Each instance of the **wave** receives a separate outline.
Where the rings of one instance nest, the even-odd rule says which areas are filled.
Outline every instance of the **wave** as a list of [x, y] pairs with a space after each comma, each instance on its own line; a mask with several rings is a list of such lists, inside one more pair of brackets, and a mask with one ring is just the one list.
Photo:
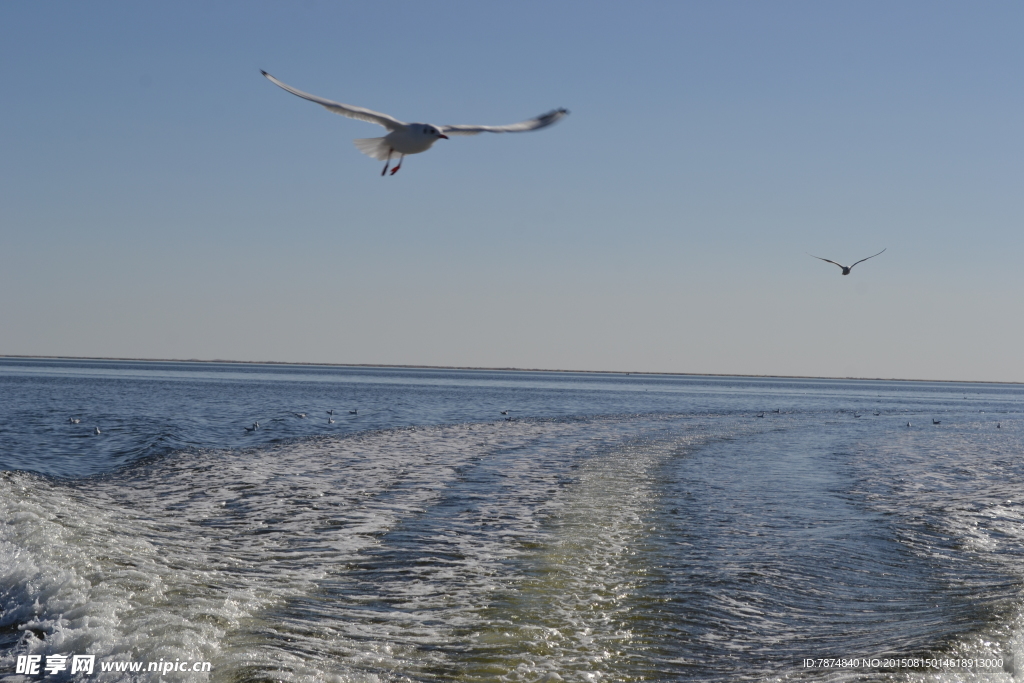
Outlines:
[[[212, 672], [189, 674], [189, 680], [231, 681], [536, 680], [802, 680], [942, 677], [948, 680], [1010, 680], [1021, 641], [1022, 507], [1011, 501], [1024, 478], [999, 443], [975, 463], [970, 455], [985, 439], [900, 431], [892, 424], [795, 413], [762, 420], [744, 415], [641, 415], [559, 420], [524, 420], [391, 429], [224, 450], [182, 450], [140, 460], [113, 473], [66, 481], [26, 472], [0, 473], [0, 667], [12, 671], [18, 654], [94, 654], [98, 661], [210, 661]], [[841, 657], [844, 643], [858, 654], [1000, 656], [1004, 669], [986, 672], [837, 672], [800, 669], [799, 654]], [[108, 672], [98, 680], [148, 680], [135, 674]]]
[[[308, 680], [341, 673], [350, 680], [438, 665], [424, 645], [443, 646], [460, 615], [471, 613], [459, 600], [487, 594], [505, 561], [521, 552], [523, 539], [534, 535], [557, 502], [563, 449], [588, 430], [581, 422], [502, 423], [402, 429], [238, 451], [193, 451], [148, 460], [114, 474], [67, 483], [20, 471], [0, 475], [0, 552], [3, 562], [0, 629], [21, 631], [17, 644], [0, 661], [10, 665], [17, 654], [91, 653], [106, 659], [211, 661], [215, 672], [243, 671], [249, 679], [267, 674], [283, 680]], [[437, 516], [431, 543], [455, 556], [436, 577], [406, 566], [424, 561], [411, 550], [381, 561], [381, 543], [411, 533], [403, 528]], [[466, 546], [459, 524], [476, 526], [481, 544]], [[435, 596], [443, 594], [455, 614], [436, 614]], [[377, 586], [364, 585], [359, 568], [368, 568]], [[490, 485], [511, 495], [496, 500]], [[385, 583], [396, 595], [383, 596]]]

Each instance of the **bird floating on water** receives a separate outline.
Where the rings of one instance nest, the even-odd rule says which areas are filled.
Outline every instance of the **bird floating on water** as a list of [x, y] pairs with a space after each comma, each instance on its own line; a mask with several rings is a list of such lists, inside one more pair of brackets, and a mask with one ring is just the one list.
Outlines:
[[81, 420], [77, 418], [69, 418], [69, 423], [72, 424], [79, 424]]
[[305, 418], [307, 417], [306, 413], [294, 413], [295, 416], [301, 418]]
[[831, 260], [809, 254], [813, 257], [836, 265], [842, 269], [842, 275], [849, 275], [853, 267], [860, 263], [875, 257], [883, 253], [886, 249], [883, 250], [873, 255], [860, 260], [848, 267]]
[[335, 420], [331, 417], [329, 417], [328, 422], [328, 424], [334, 424], [335, 422]]
[[350, 410], [349, 413], [350, 414], [354, 415], [357, 414], [357, 409], [353, 409], [355, 410]]
[[937, 420], [936, 421], [933, 417], [932, 422], [934, 425], [938, 425], [941, 424], [941, 421]]
[[405, 155], [426, 152], [438, 139], [449, 139], [449, 135], [474, 135], [484, 132], [501, 133], [537, 130], [551, 125], [569, 113], [567, 109], [561, 108], [522, 122], [501, 126], [459, 125], [435, 125], [424, 123], [405, 123], [388, 115], [360, 107], [336, 102], [300, 91], [278, 80], [266, 72], [260, 71], [271, 82], [290, 93], [318, 104], [337, 114], [381, 125], [389, 131], [385, 137], [357, 139], [353, 142], [359, 151], [373, 158], [386, 161], [382, 176], [386, 174], [393, 154], [400, 154], [398, 164], [390, 171], [393, 176], [400, 168]]
[[98, 427], [94, 427], [94, 434], [96, 435], [100, 435], [101, 433], [101, 431], [99, 427], [97, 426]]

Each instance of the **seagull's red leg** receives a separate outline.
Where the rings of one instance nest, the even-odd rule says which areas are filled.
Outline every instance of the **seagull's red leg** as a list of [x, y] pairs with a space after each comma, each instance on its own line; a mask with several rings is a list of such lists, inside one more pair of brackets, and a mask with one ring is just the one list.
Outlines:
[[390, 162], [391, 155], [393, 151], [389, 147], [389, 152], [384, 169], [382, 171], [381, 175], [384, 176], [387, 172]]
[[404, 159], [404, 154], [402, 154], [398, 163], [391, 171], [391, 175], [393, 175], [400, 169], [402, 162]]

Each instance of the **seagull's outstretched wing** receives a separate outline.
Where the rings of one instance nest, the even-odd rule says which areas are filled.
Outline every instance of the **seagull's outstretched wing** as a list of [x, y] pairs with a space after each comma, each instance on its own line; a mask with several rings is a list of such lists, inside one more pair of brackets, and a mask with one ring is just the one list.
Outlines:
[[851, 269], [856, 265], [860, 263], [883, 253], [887, 248], [886, 248], [874, 255], [867, 257], [856, 262], [850, 266]]
[[380, 125], [391, 131], [406, 127], [404, 123], [388, 115], [363, 108], [336, 102], [315, 96], [296, 89], [278, 80], [266, 72], [261, 70], [262, 74], [273, 83], [283, 89], [295, 95], [316, 103], [335, 113], [351, 118], [366, 121]]
[[827, 262], [836, 265], [841, 268], [845, 268], [844, 266], [834, 261], [820, 257], [815, 256], [808, 253], [808, 255], [810, 255], [813, 257]]
[[516, 132], [523, 132], [541, 129], [553, 124], [569, 113], [567, 109], [560, 108], [528, 120], [513, 124], [502, 126], [447, 125], [438, 127], [442, 132], [448, 135], [473, 135], [485, 132], [499, 133]]

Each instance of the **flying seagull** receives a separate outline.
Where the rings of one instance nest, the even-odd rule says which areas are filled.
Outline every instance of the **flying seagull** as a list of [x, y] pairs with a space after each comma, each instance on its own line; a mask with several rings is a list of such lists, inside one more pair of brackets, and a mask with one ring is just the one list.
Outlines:
[[526, 121], [503, 126], [450, 125], [439, 126], [423, 123], [405, 123], [385, 114], [360, 107], [339, 103], [300, 91], [278, 80], [261, 69], [262, 74], [274, 84], [295, 95], [321, 105], [334, 113], [380, 125], [390, 131], [385, 137], [357, 139], [353, 142], [359, 151], [373, 158], [386, 161], [382, 176], [387, 173], [391, 158], [396, 153], [400, 155], [399, 162], [391, 171], [392, 175], [399, 170], [405, 155], [426, 152], [438, 139], [448, 139], [450, 135], [474, 135], [483, 132], [503, 133], [532, 131], [551, 125], [569, 113], [566, 109], [560, 108]]
[[842, 270], [842, 275], [848, 275], [854, 266], [860, 263], [883, 253], [887, 249], [884, 249], [878, 253], [860, 260], [848, 267], [831, 260], [809, 254], [813, 257], [833, 264], [839, 266]]

